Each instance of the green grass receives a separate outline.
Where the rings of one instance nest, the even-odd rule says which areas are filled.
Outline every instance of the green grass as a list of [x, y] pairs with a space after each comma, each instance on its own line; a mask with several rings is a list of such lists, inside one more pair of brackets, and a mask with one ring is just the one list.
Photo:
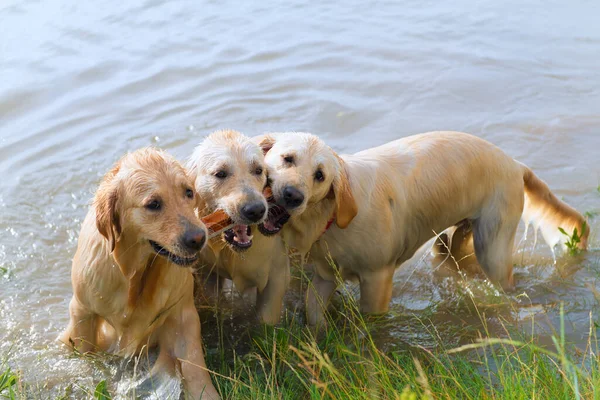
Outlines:
[[587, 228], [586, 222], [584, 221], [581, 228], [581, 232], [579, 232], [576, 226], [571, 234], [567, 233], [563, 228], [559, 227], [558, 229], [563, 236], [567, 237], [564, 243], [567, 248], [567, 250], [570, 255], [575, 255], [579, 254], [582, 250], [577, 246], [580, 244], [582, 235], [586, 232]]
[[[460, 347], [448, 349], [441, 345], [437, 351], [416, 347], [401, 351], [386, 353], [378, 349], [371, 333], [378, 323], [359, 314], [352, 296], [344, 296], [344, 306], [329, 322], [329, 327], [317, 337], [296, 319], [286, 322], [282, 327], [266, 328], [259, 334], [254, 334], [252, 348], [247, 354], [234, 356], [231, 363], [224, 362], [217, 357], [209, 360], [209, 365], [216, 366], [215, 384], [225, 398], [280, 399], [482, 399], [600, 399], [600, 369], [598, 364], [595, 328], [590, 324], [588, 348], [582, 351], [565, 344], [564, 321], [554, 338], [553, 348], [544, 348], [537, 344], [533, 335], [527, 338], [506, 328], [507, 338], [488, 338], [485, 331], [477, 342]], [[436, 329], [425, 325], [422, 329]]]
[[111, 396], [108, 390], [107, 386], [107, 382], [105, 380], [101, 380], [95, 388], [94, 393], [94, 399], [97, 400], [110, 400]]
[[[564, 313], [561, 307], [561, 322], [552, 338], [552, 345], [544, 347], [539, 344], [534, 333], [535, 320], [531, 319], [531, 332], [525, 333], [504, 323], [504, 337], [491, 337], [485, 325], [486, 317], [483, 311], [477, 310], [485, 324], [477, 340], [462, 346], [448, 347], [440, 338], [434, 349], [408, 345], [399, 350], [383, 350], [377, 346], [376, 332], [385, 322], [385, 317], [368, 317], [359, 313], [355, 295], [343, 284], [336, 308], [328, 317], [328, 326], [316, 333], [307, 327], [297, 313], [290, 312], [278, 327], [253, 327], [248, 335], [250, 345], [240, 354], [236, 353], [236, 345], [228, 342], [224, 333], [220, 333], [218, 343], [204, 342], [210, 350], [207, 360], [208, 367], [213, 370], [213, 381], [224, 399], [398, 399], [402, 400], [439, 399], [600, 399], [600, 375], [598, 338], [591, 314], [586, 348], [580, 349], [568, 344], [565, 337]], [[0, 398], [17, 399], [26, 398], [20, 376], [4, 365], [0, 378]], [[109, 400], [114, 382], [100, 381], [94, 388], [80, 388], [90, 399]], [[437, 327], [421, 319], [422, 329], [436, 337]], [[222, 316], [217, 319], [221, 330], [231, 329]], [[47, 398], [36, 394], [33, 398]], [[67, 393], [62, 398], [73, 398]], [[94, 366], [101, 361], [93, 359]]]
[[6, 366], [3, 363], [0, 367], [2, 368], [2, 372], [0, 374], [0, 398], [10, 399], [13, 400], [18, 398], [18, 387], [19, 379], [18, 375], [11, 370], [11, 368]]
[[[223, 398], [232, 399], [449, 399], [600, 399], [600, 369], [598, 364], [595, 328], [590, 328], [590, 348], [578, 354], [565, 343], [564, 334], [555, 335], [553, 348], [544, 348], [536, 344], [534, 339], [490, 338], [483, 336], [475, 343], [456, 348], [433, 350], [417, 347], [401, 351], [386, 353], [377, 348], [370, 331], [377, 323], [364, 318], [353, 309], [345, 309], [330, 320], [336, 326], [330, 326], [317, 337], [297, 320], [288, 321], [279, 327], [265, 327], [254, 333], [250, 351], [222, 361], [218, 353], [206, 361], [215, 370], [214, 381]], [[19, 377], [8, 367], [0, 377], [0, 398], [18, 399]], [[106, 382], [102, 381], [88, 393], [96, 400], [110, 400], [111, 396]]]

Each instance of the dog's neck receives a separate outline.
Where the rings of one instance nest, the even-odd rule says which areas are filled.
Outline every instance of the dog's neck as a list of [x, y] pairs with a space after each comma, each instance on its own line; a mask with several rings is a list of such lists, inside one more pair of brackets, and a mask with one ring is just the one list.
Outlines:
[[115, 248], [113, 255], [114, 259], [128, 283], [128, 292], [126, 309], [125, 314], [130, 315], [135, 309], [142, 297], [152, 297], [157, 288], [157, 284], [161, 274], [168, 269], [174, 267], [166, 260], [157, 254], [149, 253], [143, 249], [143, 244], [139, 242], [133, 243], [127, 243], [126, 239], [122, 237]]
[[326, 230], [335, 212], [335, 199], [326, 198], [314, 203], [308, 205], [306, 209], [301, 215], [293, 216], [290, 219], [284, 226], [282, 233], [285, 243], [293, 250], [297, 251], [304, 257], [310, 250], [312, 246], [321, 236]]

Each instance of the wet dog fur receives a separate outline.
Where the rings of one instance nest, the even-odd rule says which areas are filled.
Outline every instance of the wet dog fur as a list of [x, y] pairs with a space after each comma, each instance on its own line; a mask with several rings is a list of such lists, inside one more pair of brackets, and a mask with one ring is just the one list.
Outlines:
[[224, 210], [236, 224], [249, 224], [252, 234], [252, 245], [242, 251], [236, 248], [235, 243], [228, 244], [220, 237], [214, 238], [201, 254], [205, 270], [216, 272], [220, 277], [231, 279], [237, 290], [243, 293], [256, 287], [257, 295], [257, 312], [260, 322], [268, 324], [275, 324], [279, 321], [283, 303], [283, 298], [290, 281], [290, 268], [285, 246], [280, 235], [264, 235], [256, 225], [264, 220], [266, 213], [259, 220], [251, 221], [244, 217], [243, 210], [245, 206], [262, 202], [266, 210], [267, 203], [263, 193], [267, 180], [264, 158], [261, 148], [247, 137], [236, 131], [222, 130], [211, 134], [197, 146], [186, 165], [195, 182], [195, 188], [203, 202], [199, 214], [205, 215], [220, 209]]
[[163, 152], [148, 147], [126, 155], [104, 176], [82, 226], [72, 267], [73, 296], [70, 305], [70, 324], [58, 339], [81, 352], [106, 351], [129, 357], [138, 353], [144, 347], [158, 346], [160, 352], [151, 373], [182, 374], [185, 390], [195, 398], [219, 399], [206, 368], [200, 332], [200, 321], [194, 304], [192, 266], [197, 260], [206, 240], [206, 229], [195, 214], [196, 196], [192, 181], [178, 162]]
[[[286, 206], [286, 193], [300, 193], [301, 203], [287, 208], [292, 217], [281, 231], [285, 242], [303, 255], [309, 255], [315, 267], [312, 283], [306, 293], [307, 320], [313, 326], [324, 321], [323, 313], [337, 285], [334, 264], [344, 279], [357, 278], [360, 283], [360, 307], [363, 312], [382, 313], [388, 310], [392, 292], [392, 280], [395, 268], [411, 257], [420, 246], [445, 229], [466, 220], [472, 225], [472, 238], [477, 261], [490, 279], [506, 288], [513, 286], [512, 255], [515, 231], [521, 218], [535, 222], [551, 245], [559, 234], [558, 226], [570, 233], [576, 226], [581, 233], [584, 219], [578, 212], [554, 196], [546, 185], [529, 168], [513, 159], [491, 143], [466, 133], [443, 131], [411, 136], [351, 155], [339, 156], [315, 135], [295, 132], [268, 134], [255, 138], [266, 153], [265, 158], [274, 196], [279, 204]], [[586, 248], [589, 229], [586, 229], [579, 247]], [[332, 218], [336, 222], [329, 227]]]

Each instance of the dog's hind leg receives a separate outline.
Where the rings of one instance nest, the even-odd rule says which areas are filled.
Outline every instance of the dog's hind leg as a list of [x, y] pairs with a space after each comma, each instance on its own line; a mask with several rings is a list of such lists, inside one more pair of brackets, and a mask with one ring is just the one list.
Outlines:
[[100, 317], [98, 317], [96, 326], [97, 336], [96, 341], [98, 349], [105, 352], [109, 352], [113, 350], [113, 346], [118, 342], [117, 334], [115, 330], [107, 321]]
[[441, 272], [448, 272], [452, 273], [460, 271], [470, 276], [480, 274], [481, 270], [476, 258], [474, 250], [473, 239], [472, 222], [465, 219], [454, 226], [441, 233], [436, 239], [432, 250], [435, 260], [443, 270]]
[[70, 321], [66, 330], [60, 335], [59, 340], [65, 344], [76, 349], [82, 353], [90, 352], [96, 350], [97, 326], [98, 319], [97, 315], [91, 312], [79, 302], [74, 295], [69, 305]]
[[515, 234], [519, 223], [522, 210], [522, 200], [509, 205], [505, 201], [502, 207], [494, 206], [483, 210], [481, 216], [473, 221], [473, 240], [477, 259], [483, 270], [491, 281], [495, 283], [499, 283], [504, 289], [509, 289], [513, 287], [513, 269], [512, 260]]
[[360, 310], [364, 313], [381, 314], [388, 311], [392, 293], [393, 275], [395, 271], [395, 266], [386, 266], [376, 271], [363, 272], [360, 276], [360, 289], [361, 293], [360, 302]]

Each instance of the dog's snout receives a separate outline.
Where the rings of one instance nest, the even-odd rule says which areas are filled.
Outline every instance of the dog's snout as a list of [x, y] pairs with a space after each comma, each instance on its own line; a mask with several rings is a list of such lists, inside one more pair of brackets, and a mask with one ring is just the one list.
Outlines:
[[202, 249], [206, 241], [206, 234], [204, 230], [198, 227], [191, 227], [186, 230], [181, 239], [182, 245], [186, 248], [192, 251], [198, 251]]
[[283, 193], [283, 199], [286, 207], [293, 208], [300, 206], [304, 202], [304, 197], [303, 193], [299, 190], [291, 186], [286, 186], [283, 190], [282, 195]]
[[250, 221], [254, 222], [258, 222], [265, 216], [266, 208], [263, 202], [255, 202], [253, 203], [247, 204], [242, 207], [241, 212], [244, 217]]

